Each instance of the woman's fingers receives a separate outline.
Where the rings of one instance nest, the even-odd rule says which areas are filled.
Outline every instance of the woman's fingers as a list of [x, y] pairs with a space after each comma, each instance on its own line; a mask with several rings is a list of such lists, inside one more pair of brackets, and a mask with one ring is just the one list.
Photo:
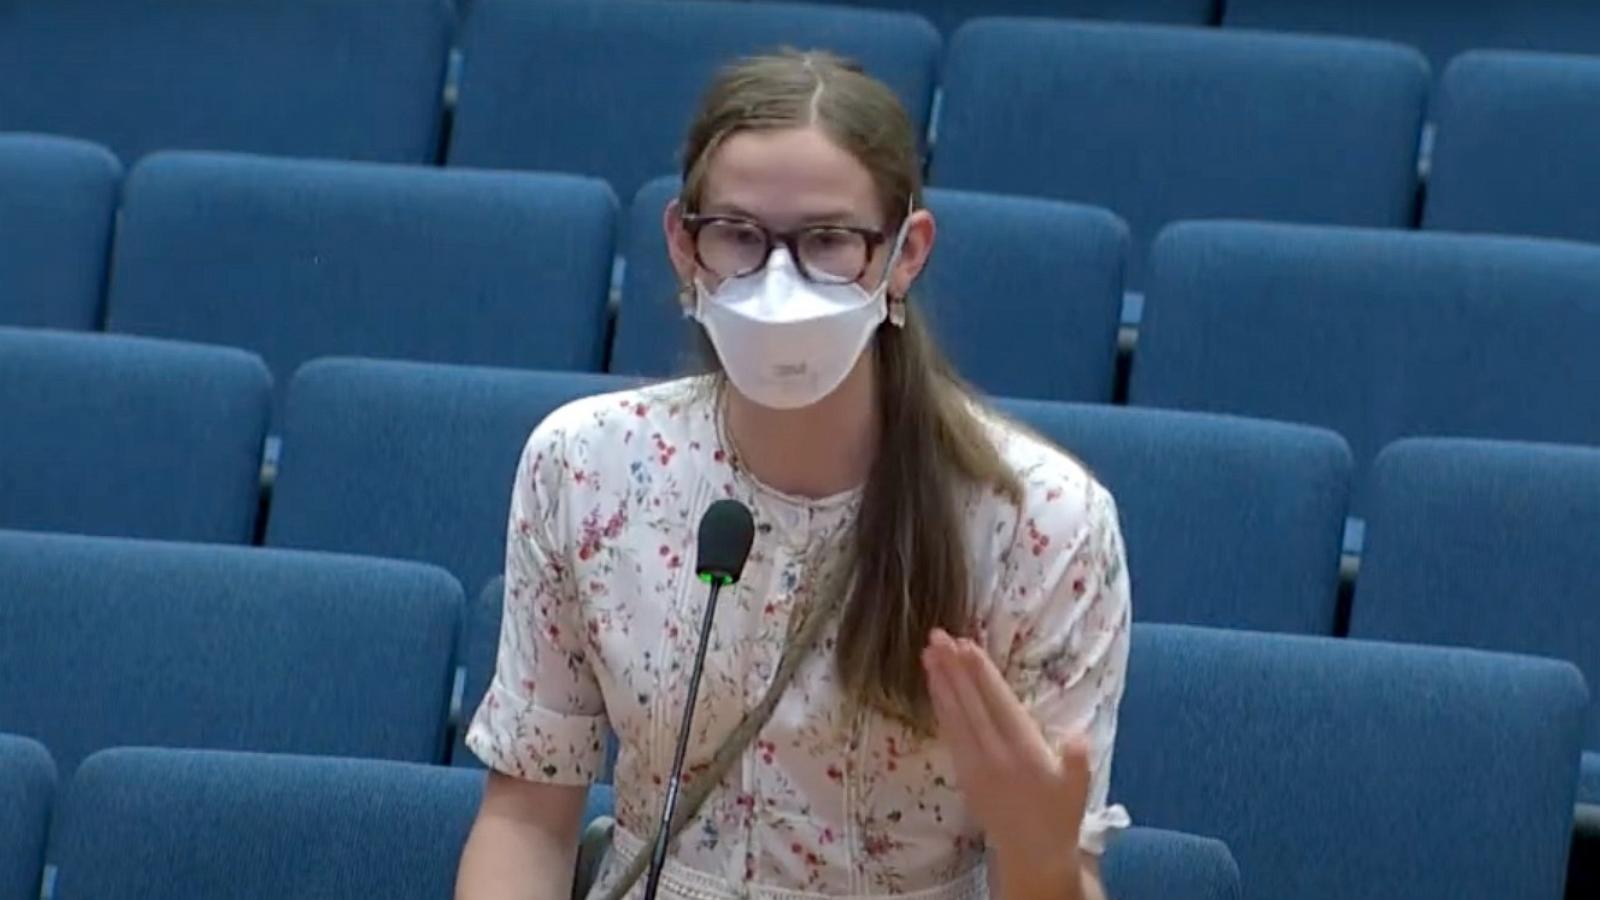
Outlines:
[[1038, 727], [986, 652], [970, 641], [961, 641], [961, 661], [977, 688], [989, 716], [1005, 745], [1019, 748], [1032, 745], [1043, 746]]
[[930, 640], [936, 674], [941, 678], [947, 693], [947, 701], [953, 705], [960, 727], [964, 729], [972, 746], [990, 760], [992, 765], [1007, 765], [1013, 756], [1004, 733], [992, 717], [979, 680], [974, 677], [972, 668], [963, 658], [966, 653], [964, 642], [955, 642], [941, 631], [935, 631]]
[[959, 774], [965, 782], [983, 763], [981, 750], [976, 742], [973, 728], [967, 721], [949, 681], [947, 667], [941, 659], [944, 650], [931, 646], [923, 653], [923, 661], [940, 736], [950, 751]]

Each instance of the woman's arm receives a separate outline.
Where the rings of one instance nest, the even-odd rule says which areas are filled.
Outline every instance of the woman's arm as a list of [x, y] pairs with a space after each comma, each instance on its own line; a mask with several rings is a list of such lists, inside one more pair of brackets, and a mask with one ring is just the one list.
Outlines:
[[579, 827], [587, 793], [584, 787], [536, 783], [491, 771], [488, 775], [484, 795], [459, 866], [455, 895], [456, 900], [568, 900], [575, 866]]

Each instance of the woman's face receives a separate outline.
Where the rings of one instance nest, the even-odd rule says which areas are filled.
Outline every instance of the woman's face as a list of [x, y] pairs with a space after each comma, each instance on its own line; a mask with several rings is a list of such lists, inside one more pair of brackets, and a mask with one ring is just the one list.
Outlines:
[[[723, 142], [708, 161], [700, 208], [694, 211], [701, 216], [726, 216], [753, 221], [778, 234], [818, 225], [873, 229], [886, 237], [871, 253], [857, 283], [870, 292], [879, 284], [890, 256], [898, 221], [886, 222], [871, 173], [855, 158], [814, 127], [739, 132]], [[891, 297], [903, 297], [924, 265], [933, 242], [934, 226], [932, 215], [919, 209], [908, 224], [906, 241], [889, 279], [888, 292]], [[682, 284], [696, 277], [709, 289], [715, 289], [723, 277], [697, 263], [694, 238], [681, 220], [682, 211], [675, 200], [665, 211], [664, 222], [672, 262]]]

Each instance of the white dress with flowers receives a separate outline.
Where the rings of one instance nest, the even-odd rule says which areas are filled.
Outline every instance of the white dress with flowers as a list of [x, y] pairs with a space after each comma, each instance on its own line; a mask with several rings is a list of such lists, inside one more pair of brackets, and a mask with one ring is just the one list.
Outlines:
[[[744, 577], [719, 602], [693, 726], [686, 777], [691, 780], [745, 711], [759, 702], [783, 652], [790, 617], [808, 600], [812, 576], [836, 560], [859, 502], [859, 490], [815, 501], [781, 494], [754, 480], [725, 447], [711, 392], [690, 380], [580, 400], [553, 413], [531, 435], [517, 470], [509, 525], [504, 616], [497, 671], [466, 738], [489, 767], [524, 779], [584, 786], [600, 773], [607, 727], [616, 731], [621, 747], [615, 774], [617, 834], [596, 889], [603, 890], [648, 839], [659, 813], [707, 591], [693, 575], [696, 524], [714, 499], [735, 497], [751, 508], [758, 530]], [[771, 720], [674, 845], [660, 896], [696, 900], [909, 896], [942, 900], [984, 897], [983, 836], [965, 808], [946, 748], [884, 717], [847, 711], [832, 669], [831, 631], [788, 689]], [[984, 646], [1053, 743], [1076, 731], [1089, 736], [1093, 776], [1081, 847], [1095, 853], [1128, 816], [1106, 798], [1128, 650], [1131, 604], [1123, 548], [1113, 498], [1070, 456], [996, 417], [991, 433], [1026, 490], [1021, 509], [996, 491], [974, 491], [964, 500], [975, 609], [969, 634]]]

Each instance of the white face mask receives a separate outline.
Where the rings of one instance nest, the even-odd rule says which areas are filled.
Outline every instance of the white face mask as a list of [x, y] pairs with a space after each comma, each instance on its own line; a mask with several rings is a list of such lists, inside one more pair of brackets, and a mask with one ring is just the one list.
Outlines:
[[808, 281], [800, 274], [786, 247], [777, 245], [764, 268], [747, 276], [725, 279], [714, 292], [695, 279], [696, 304], [692, 316], [704, 326], [730, 380], [741, 393], [760, 405], [775, 409], [797, 409], [817, 403], [839, 387], [856, 363], [879, 325], [888, 317], [887, 280], [899, 253], [907, 229], [903, 223], [879, 284], [870, 294], [857, 283], [821, 284]]

